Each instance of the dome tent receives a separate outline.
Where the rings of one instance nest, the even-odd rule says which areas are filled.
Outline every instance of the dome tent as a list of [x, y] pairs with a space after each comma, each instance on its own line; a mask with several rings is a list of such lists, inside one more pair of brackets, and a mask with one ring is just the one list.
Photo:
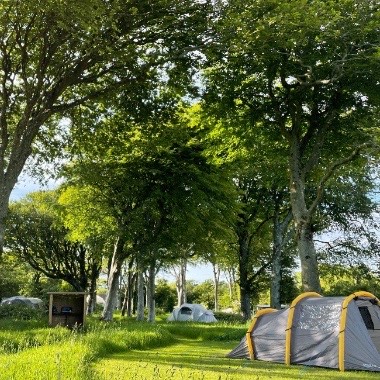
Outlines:
[[245, 336], [237, 347], [227, 355], [231, 358], [246, 358], [290, 364], [297, 364], [333, 368], [341, 370], [357, 370], [380, 371], [380, 311], [379, 300], [369, 292], [357, 292], [347, 297], [322, 297], [316, 293], [310, 292], [302, 294], [294, 300], [289, 308], [283, 310], [265, 309], [256, 313]]
[[6, 298], [1, 301], [0, 305], [17, 305], [15, 304], [26, 306], [37, 309], [40, 309], [44, 307], [44, 303], [41, 299], [32, 297], [17, 296], [13, 296], [13, 297]]
[[186, 321], [203, 322], [208, 323], [217, 322], [217, 321], [212, 311], [208, 310], [203, 306], [199, 304], [191, 304], [185, 303], [180, 306], [175, 308], [169, 317], [167, 321]]

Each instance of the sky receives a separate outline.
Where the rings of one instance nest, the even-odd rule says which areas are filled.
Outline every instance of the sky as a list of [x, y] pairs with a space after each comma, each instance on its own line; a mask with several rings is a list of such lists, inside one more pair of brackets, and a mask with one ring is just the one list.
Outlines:
[[49, 180], [47, 184], [45, 186], [41, 185], [38, 181], [30, 177], [25, 175], [26, 176], [20, 176], [20, 178], [13, 190], [10, 199], [13, 200], [17, 200], [27, 195], [28, 193], [41, 190], [53, 189], [56, 185], [55, 181], [51, 180]]
[[[186, 279], [188, 280], [192, 280], [198, 283], [201, 283], [207, 280], [212, 279], [213, 279], [213, 275], [212, 268], [211, 264], [204, 264], [192, 265], [188, 264], [187, 268], [187, 272]], [[175, 280], [174, 276], [167, 273], [159, 273], [158, 276], [167, 280], [170, 282], [175, 281]]]

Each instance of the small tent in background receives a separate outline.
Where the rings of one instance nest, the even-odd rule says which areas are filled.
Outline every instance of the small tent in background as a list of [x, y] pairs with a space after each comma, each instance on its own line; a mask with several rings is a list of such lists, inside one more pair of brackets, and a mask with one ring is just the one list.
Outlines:
[[37, 309], [41, 309], [44, 307], [44, 303], [41, 299], [32, 297], [14, 296], [12, 297], [6, 298], [1, 301], [0, 305], [21, 305], [26, 306]]
[[309, 292], [302, 294], [294, 300], [290, 307], [284, 310], [264, 309], [257, 312], [245, 336], [237, 347], [227, 355], [231, 358], [246, 358], [290, 364], [298, 364], [331, 368], [354, 370], [380, 371], [380, 302], [375, 296], [367, 292], [358, 292], [346, 297], [322, 297], [316, 293]]
[[168, 321], [186, 321], [203, 322], [208, 323], [217, 322], [217, 321], [212, 311], [208, 310], [200, 304], [190, 304], [186, 303], [178, 307], [176, 307], [171, 314], [168, 319]]

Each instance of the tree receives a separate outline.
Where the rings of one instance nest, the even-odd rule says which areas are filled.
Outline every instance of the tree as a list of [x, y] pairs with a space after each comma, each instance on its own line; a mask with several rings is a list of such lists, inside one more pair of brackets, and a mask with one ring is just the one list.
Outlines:
[[166, 280], [160, 279], [157, 282], [155, 296], [156, 304], [157, 302], [157, 307], [162, 309], [165, 312], [172, 312], [176, 304], [176, 292], [173, 285], [172, 287]]
[[57, 208], [57, 192], [39, 192], [30, 194], [24, 199], [11, 205], [9, 216], [7, 222], [5, 246], [24, 260], [36, 271], [45, 274], [48, 278], [63, 280], [70, 284], [75, 291], [85, 291], [89, 289], [92, 282], [97, 280], [100, 269], [101, 257], [91, 253], [86, 246], [77, 241], [69, 241], [68, 236], [68, 231], [63, 225], [58, 215]]
[[[159, 259], [162, 260], [164, 252], [176, 252], [172, 248], [179, 244], [191, 244], [200, 246], [206, 241], [210, 231], [221, 234], [225, 231], [223, 220], [229, 217], [228, 193], [232, 188], [221, 173], [202, 156], [202, 145], [198, 141], [196, 131], [190, 128], [174, 111], [169, 121], [161, 120], [157, 114], [154, 120], [139, 124], [125, 119], [126, 111], [117, 104], [111, 114], [106, 117], [83, 119], [83, 124], [77, 125], [84, 130], [88, 129], [88, 140], [75, 140], [78, 158], [68, 165], [66, 175], [74, 185], [90, 188], [91, 200], [100, 206], [112, 225], [115, 244], [109, 272], [109, 290], [103, 314], [104, 319], [112, 319], [113, 303], [118, 287], [118, 280], [123, 262], [133, 255], [138, 263], [138, 268], [141, 273], [149, 266], [157, 267], [158, 260], [156, 254], [161, 252]], [[97, 132], [93, 132], [94, 121]]]
[[372, 132], [378, 121], [380, 62], [378, 58], [380, 14], [377, 1], [344, 0], [339, 2], [311, 1], [257, 1], [248, 3], [237, 0], [226, 3], [220, 2], [219, 17], [215, 24], [215, 42], [206, 53], [208, 63], [205, 101], [217, 108], [220, 114], [238, 113], [250, 122], [253, 129], [264, 128], [271, 135], [274, 144], [285, 143], [287, 148], [289, 191], [299, 256], [301, 263], [303, 289], [321, 291], [318, 271], [317, 255], [313, 239], [313, 220], [327, 184], [339, 174], [339, 170], [355, 159], [365, 162], [371, 153], [368, 148], [374, 146], [376, 135]]
[[4, 1], [0, 6], [1, 15], [0, 20], [0, 96], [1, 100], [0, 115], [0, 249], [2, 245], [4, 230], [4, 222], [7, 212], [9, 196], [28, 158], [34, 153], [41, 153], [50, 156], [54, 149], [54, 138], [58, 121], [75, 107], [111, 92], [115, 94], [116, 88], [128, 88], [131, 103], [143, 97], [144, 84], [155, 80], [154, 72], [160, 71], [159, 76], [163, 77], [165, 72], [171, 82], [178, 84], [192, 73], [191, 67], [196, 55], [191, 53], [200, 43], [208, 6], [207, 2], [191, 1], [160, 0], [153, 3], [149, 1], [87, 0], [76, 2], [66, 0], [17, 1]]
[[376, 295], [380, 290], [378, 278], [378, 275], [366, 265], [362, 264], [357, 265], [353, 265], [349, 267], [341, 265], [331, 265], [321, 264], [321, 280], [324, 292], [327, 296], [340, 296], [343, 294], [351, 294], [358, 290], [362, 290], [371, 292]]
[[[235, 244], [239, 278], [241, 309], [245, 318], [250, 320], [251, 314], [251, 301], [258, 289], [255, 285], [257, 281], [270, 267], [272, 274], [272, 294], [273, 306], [280, 306], [281, 258], [285, 253], [286, 237], [291, 219], [290, 204], [285, 195], [287, 191], [286, 170], [286, 162], [283, 157], [285, 152], [284, 145], [279, 142], [274, 143], [262, 127], [252, 132], [251, 124], [238, 109], [236, 113], [223, 114], [221, 117], [212, 115], [208, 104], [203, 104], [203, 110], [199, 105], [194, 108], [205, 131], [205, 142], [208, 148], [207, 152], [215, 162], [219, 162], [221, 170], [227, 170], [237, 191], [237, 202], [240, 208], [234, 224], [232, 219], [229, 227], [234, 231], [235, 239], [231, 245]], [[271, 229], [273, 238], [270, 239]], [[253, 248], [260, 246], [260, 250]]]

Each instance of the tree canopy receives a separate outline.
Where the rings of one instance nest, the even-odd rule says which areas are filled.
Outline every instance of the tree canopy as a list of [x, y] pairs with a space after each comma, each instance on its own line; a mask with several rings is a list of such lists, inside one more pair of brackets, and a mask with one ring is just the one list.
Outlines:
[[202, 41], [202, 26], [207, 18], [207, 2], [162, 0], [152, 3], [148, 1], [137, 1], [127, 2], [116, 0], [89, 0], [77, 2], [67, 0], [17, 1], [3, 1], [0, 6], [1, 11], [0, 26], [0, 99], [0, 244], [3, 239], [3, 221], [6, 215], [9, 196], [27, 160], [34, 152], [45, 152], [47, 156], [52, 155], [56, 133], [57, 120], [78, 105], [111, 93], [123, 86], [132, 103], [142, 105], [144, 84], [156, 81], [159, 76], [177, 84], [184, 83], [185, 78], [192, 75], [192, 67], [195, 57], [192, 53]]
[[[379, 45], [379, 7], [377, 1], [363, 1], [349, 0], [340, 2], [310, 1], [257, 1], [249, 3], [238, 0], [225, 3], [220, 1], [220, 16], [214, 25], [215, 41], [206, 52], [209, 67], [205, 72], [206, 81], [205, 104], [212, 104], [209, 110], [228, 115], [238, 112], [248, 120], [253, 128], [263, 126], [274, 142], [284, 143], [287, 148], [289, 192], [303, 274], [303, 285], [306, 290], [320, 290], [316, 252], [313, 242], [313, 219], [327, 183], [342, 167], [361, 155], [362, 161], [369, 157], [368, 147], [376, 147], [377, 134], [373, 132], [378, 122], [380, 74]], [[313, 197], [306, 197], [306, 187], [315, 189]]]

